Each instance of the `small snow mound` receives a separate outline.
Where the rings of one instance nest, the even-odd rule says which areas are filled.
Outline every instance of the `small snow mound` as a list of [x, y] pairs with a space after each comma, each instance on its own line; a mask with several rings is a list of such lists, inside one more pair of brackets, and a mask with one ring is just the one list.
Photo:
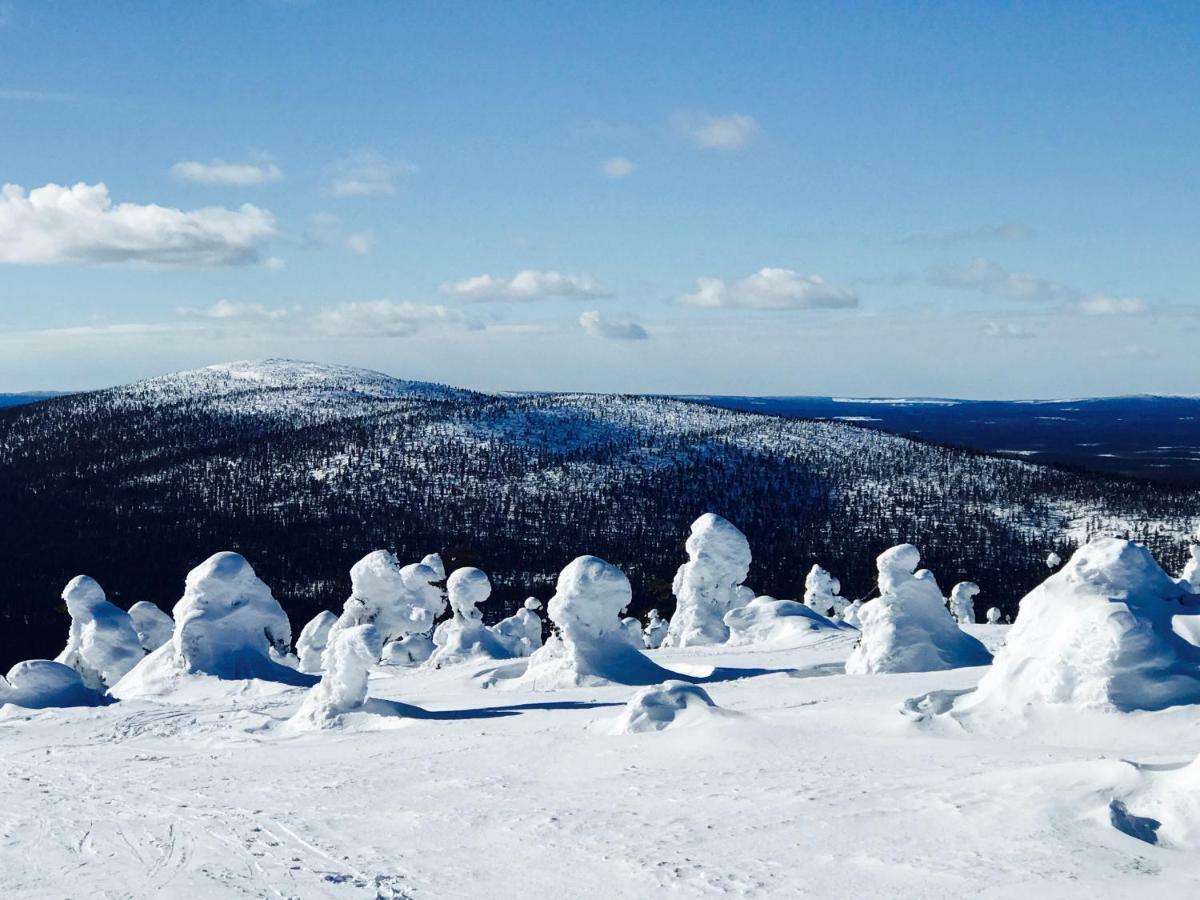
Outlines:
[[1071, 708], [1126, 711], [1162, 709], [1169, 706], [1200, 703], [1200, 650], [1176, 633], [1173, 627], [1175, 617], [1200, 615], [1200, 595], [1192, 593], [1162, 570], [1144, 545], [1123, 539], [1101, 538], [1076, 551], [1067, 564], [1022, 599], [1017, 619], [995, 661], [974, 692], [956, 706], [956, 716], [995, 710], [1021, 710], [1052, 705]]
[[614, 724], [613, 733], [618, 735], [657, 732], [670, 729], [700, 725], [712, 719], [713, 714], [719, 709], [706, 691], [696, 685], [676, 680], [671, 680], [663, 683], [642, 688], [629, 700]]
[[85, 574], [72, 579], [61, 594], [72, 620], [67, 645], [55, 660], [75, 670], [88, 688], [102, 692], [113, 686], [146, 656], [130, 615], [109, 602], [99, 584]]
[[537, 691], [617, 683], [642, 685], [660, 683], [675, 674], [657, 665], [629, 642], [620, 615], [633, 598], [629, 580], [619, 568], [593, 556], [582, 556], [570, 563], [559, 575], [555, 594], [548, 604], [548, 613], [560, 632], [530, 657], [528, 668], [517, 684]]
[[345, 714], [361, 709], [367, 700], [369, 671], [382, 652], [380, 635], [374, 626], [368, 624], [345, 629], [333, 636], [324, 657], [325, 673], [319, 683], [310, 690], [300, 708], [289, 721], [302, 727], [327, 728], [338, 726]]
[[322, 671], [322, 656], [326, 648], [330, 632], [336, 622], [338, 617], [328, 610], [324, 610], [319, 613], [304, 626], [296, 643], [299, 671], [316, 675]]
[[107, 701], [102, 693], [87, 686], [77, 671], [69, 666], [49, 660], [27, 660], [16, 664], [0, 682], [0, 707], [7, 704], [28, 709], [37, 709], [102, 705]]
[[932, 573], [927, 570], [915, 571], [921, 555], [915, 546], [906, 543], [885, 551], [877, 557], [879, 598], [863, 606], [859, 614], [862, 639], [846, 661], [847, 674], [871, 674], [934, 671], [953, 668], [986, 665], [992, 657], [983, 644], [960, 629], [945, 607], [945, 601]]
[[808, 643], [815, 637], [823, 637], [845, 631], [834, 622], [817, 612], [808, 604], [761, 595], [744, 607], [732, 610], [727, 613], [724, 620], [730, 632], [729, 645], [734, 646], [763, 643], [778, 644], [789, 644]]
[[663, 647], [683, 647], [725, 643], [730, 634], [723, 618], [727, 612], [748, 602], [753, 597], [744, 595], [740, 589], [747, 575], [751, 561], [750, 546], [744, 534], [727, 520], [710, 512], [694, 520], [686, 545], [689, 561], [679, 568], [674, 579], [672, 589], [677, 601], [676, 612], [671, 620]]
[[132, 605], [128, 612], [143, 649], [148, 654], [171, 640], [174, 628], [174, 620], [156, 605], [147, 601], [140, 601]]
[[426, 662], [434, 652], [435, 646], [431, 637], [421, 634], [416, 634], [389, 643], [384, 646], [380, 660], [381, 664], [402, 667], [412, 667], [420, 665]]

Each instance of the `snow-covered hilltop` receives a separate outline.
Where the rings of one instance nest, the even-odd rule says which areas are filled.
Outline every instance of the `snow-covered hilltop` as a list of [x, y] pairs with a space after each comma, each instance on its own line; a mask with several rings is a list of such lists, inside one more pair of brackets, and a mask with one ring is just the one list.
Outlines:
[[799, 598], [814, 560], [834, 560], [846, 602], [865, 596], [875, 583], [875, 556], [895, 543], [913, 542], [946, 587], [967, 578], [980, 584], [980, 611], [995, 606], [1012, 616], [1017, 599], [1045, 576], [1047, 553], [1066, 555], [1088, 535], [1112, 530], [1141, 537], [1169, 568], [1183, 566], [1187, 536], [1200, 528], [1200, 498], [1193, 492], [1077, 474], [926, 444], [841, 423], [791, 420], [660, 397], [592, 395], [492, 395], [409, 381], [351, 368], [270, 360], [218, 366], [0, 412], [0, 565], [8, 578], [0, 616], [29, 623], [19, 642], [12, 628], [0, 628], [0, 665], [32, 654], [52, 656], [63, 619], [53, 600], [79, 569], [93, 574], [118, 606], [173, 596], [180, 576], [216, 550], [233, 549], [251, 559], [296, 623], [345, 602], [342, 574], [366, 552], [382, 547], [413, 561], [436, 549], [451, 567], [474, 564], [487, 571], [494, 590], [482, 610], [488, 624], [514, 612], [531, 593], [548, 599], [558, 572], [582, 547], [621, 567], [631, 579], [635, 615], [657, 606], [670, 618], [669, 582], [681, 563], [677, 543], [700, 511], [735, 521], [757, 551], [748, 582], [766, 596]]

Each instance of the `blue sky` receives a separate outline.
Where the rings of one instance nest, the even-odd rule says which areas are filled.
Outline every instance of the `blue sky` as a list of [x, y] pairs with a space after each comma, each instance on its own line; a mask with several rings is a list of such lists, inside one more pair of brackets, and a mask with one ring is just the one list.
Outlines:
[[1200, 393], [1200, 246], [1200, 9], [1191, 4], [560, 4], [446, 4], [249, 0], [186, 4], [0, 0], [0, 183], [11, 185], [0, 199], [0, 390], [95, 387], [211, 362], [278, 355], [370, 366], [395, 374], [484, 388], [1006, 397], [1152, 392]]

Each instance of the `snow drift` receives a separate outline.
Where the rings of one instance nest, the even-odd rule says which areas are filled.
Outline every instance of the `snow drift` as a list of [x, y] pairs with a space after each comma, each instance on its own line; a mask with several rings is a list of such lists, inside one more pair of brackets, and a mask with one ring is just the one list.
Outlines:
[[761, 595], [745, 606], [728, 612], [724, 620], [730, 632], [729, 645], [736, 646], [761, 643], [780, 644], [794, 644], [808, 642], [814, 637], [844, 632], [837, 624], [816, 611], [808, 604]]
[[116, 683], [146, 656], [130, 615], [109, 602], [99, 584], [85, 574], [72, 579], [61, 594], [71, 618], [67, 645], [55, 661], [74, 669], [87, 687], [102, 692]]
[[649, 686], [641, 689], [629, 700], [613, 726], [613, 734], [631, 734], [653, 732], [676, 728], [697, 726], [711, 720], [720, 710], [705, 690], [693, 684], [671, 679], [659, 685]]
[[106, 699], [101, 692], [89, 688], [76, 670], [61, 663], [47, 660], [28, 660], [16, 664], [0, 682], [0, 708], [7, 704], [28, 709], [40, 709], [56, 707], [95, 706], [104, 704]]
[[847, 674], [870, 674], [931, 671], [961, 667], [986, 665], [992, 657], [982, 643], [961, 630], [947, 611], [944, 599], [932, 573], [927, 570], [915, 571], [920, 559], [919, 551], [910, 543], [886, 550], [877, 558], [879, 598], [863, 606], [858, 613], [862, 639], [846, 661]]
[[1200, 598], [1163, 571], [1144, 545], [1117, 538], [1101, 538], [1077, 550], [1068, 563], [1022, 599], [1017, 619], [996, 659], [973, 693], [961, 697], [955, 706], [955, 717], [997, 710], [1017, 711], [1048, 706], [1120, 711], [1155, 710], [1175, 705], [1200, 703], [1200, 649], [1183, 639], [1173, 627], [1173, 618], [1200, 615]]
[[749, 601], [753, 595], [746, 597], [740, 589], [748, 573], [751, 557], [750, 545], [742, 532], [724, 518], [709, 512], [694, 521], [686, 545], [689, 561], [677, 569], [672, 588], [677, 602], [676, 611], [670, 623], [663, 645], [667, 647], [682, 647], [725, 643], [730, 632], [724, 621], [725, 613]]

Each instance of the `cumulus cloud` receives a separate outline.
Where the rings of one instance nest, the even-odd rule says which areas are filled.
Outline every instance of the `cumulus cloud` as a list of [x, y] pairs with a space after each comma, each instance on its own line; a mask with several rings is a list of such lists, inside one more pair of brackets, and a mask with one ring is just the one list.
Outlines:
[[605, 176], [611, 179], [622, 179], [633, 173], [637, 167], [635, 163], [622, 156], [617, 156], [605, 160], [601, 165], [601, 170]]
[[983, 333], [989, 337], [1012, 339], [1028, 339], [1035, 336], [1034, 332], [1025, 326], [1017, 323], [1004, 323], [992, 321], [987, 323], [983, 329]]
[[354, 253], [361, 256], [367, 256], [374, 252], [375, 244], [375, 238], [372, 233], [367, 232], [349, 235], [346, 242], [348, 248]]
[[1126, 315], [1137, 315], [1146, 312], [1148, 307], [1145, 301], [1139, 298], [1127, 297], [1115, 297], [1099, 294], [1094, 294], [1082, 298], [1077, 305], [1078, 310], [1086, 315], [1099, 316]]
[[1019, 300], [1038, 301], [1052, 301], [1070, 297], [1074, 292], [1048, 279], [1022, 273], [1012, 272], [994, 262], [982, 258], [973, 260], [967, 267], [936, 269], [930, 275], [930, 282], [941, 287], [973, 291], [979, 293]]
[[984, 243], [1019, 242], [1029, 240], [1033, 235], [1033, 231], [1029, 226], [1016, 222], [996, 223], [938, 232], [928, 232], [911, 234], [899, 240], [901, 244], [916, 246], [945, 247]]
[[712, 115], [704, 113], [677, 113], [670, 118], [673, 128], [697, 147], [703, 149], [728, 150], [739, 150], [746, 147], [760, 135], [762, 129], [752, 116], [743, 114]]
[[392, 160], [373, 150], [362, 150], [343, 158], [333, 165], [330, 191], [336, 197], [356, 197], [395, 193], [399, 179], [416, 171], [416, 167], [407, 162]]
[[180, 307], [176, 311], [177, 315], [184, 319], [217, 321], [276, 321], [288, 318], [297, 310], [280, 307], [268, 307], [262, 304], [239, 302], [221, 298], [211, 306], [203, 308]]
[[273, 214], [248, 203], [236, 209], [213, 207], [190, 211], [155, 205], [128, 203], [113, 204], [106, 185], [79, 183], [71, 187], [49, 184], [26, 192], [22, 187], [8, 183], [0, 189], [0, 263], [47, 264], [85, 264], [126, 263], [165, 267], [210, 267], [240, 265], [257, 261], [259, 244], [277, 233]]
[[548, 271], [523, 270], [510, 278], [505, 278], [484, 274], [440, 286], [439, 291], [446, 295], [473, 301], [529, 301], [548, 298], [586, 299], [607, 296], [608, 292], [602, 285], [590, 276], [585, 274], [577, 275]]
[[738, 281], [727, 281], [719, 278], [701, 277], [696, 280], [696, 291], [676, 297], [676, 302], [682, 305], [710, 308], [727, 307], [778, 309], [848, 308], [857, 306], [859, 301], [855, 291], [830, 284], [819, 276], [805, 276], [789, 269], [775, 268], [763, 268], [758, 272]]
[[210, 185], [235, 186], [251, 186], [283, 180], [283, 173], [275, 163], [266, 158], [259, 162], [230, 163], [220, 159], [213, 159], [208, 162], [190, 160], [178, 162], [172, 166], [171, 174], [179, 180]]
[[598, 311], [585, 311], [580, 316], [579, 323], [588, 335], [597, 338], [612, 340], [646, 340], [649, 335], [641, 325], [635, 322], [626, 320], [612, 320], [602, 317]]
[[339, 337], [407, 337], [417, 333], [427, 326], [449, 326], [474, 330], [481, 327], [458, 311], [442, 305], [419, 304], [409, 301], [377, 300], [353, 302], [323, 309], [316, 316], [316, 328], [323, 333]]

